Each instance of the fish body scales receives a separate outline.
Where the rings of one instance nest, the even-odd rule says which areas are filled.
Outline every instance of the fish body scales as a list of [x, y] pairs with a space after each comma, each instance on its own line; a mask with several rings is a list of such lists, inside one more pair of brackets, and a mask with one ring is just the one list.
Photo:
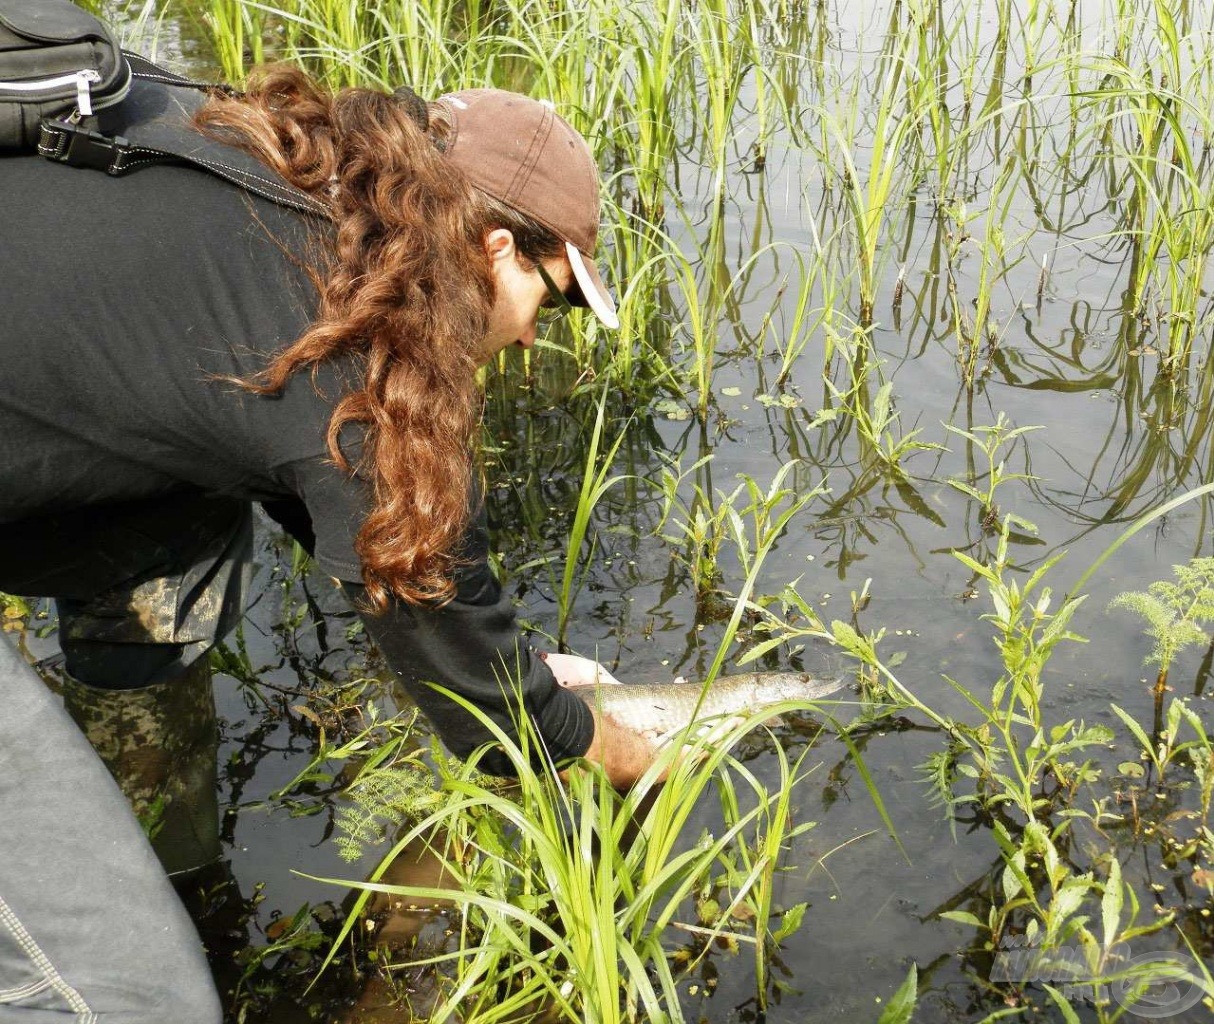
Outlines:
[[744, 716], [768, 706], [787, 701], [811, 701], [823, 699], [842, 688], [842, 679], [822, 679], [800, 672], [742, 673], [718, 676], [706, 690], [698, 683], [664, 683], [573, 686], [569, 688], [590, 706], [609, 716], [620, 725], [642, 734], [667, 735], [697, 721], [724, 716]]

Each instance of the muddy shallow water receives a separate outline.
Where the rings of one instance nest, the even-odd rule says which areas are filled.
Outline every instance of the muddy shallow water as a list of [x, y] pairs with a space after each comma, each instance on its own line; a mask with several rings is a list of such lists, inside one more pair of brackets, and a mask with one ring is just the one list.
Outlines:
[[[688, 402], [664, 392], [613, 410], [634, 415], [615, 467], [636, 479], [609, 492], [593, 517], [598, 546], [568, 634], [573, 649], [597, 656], [626, 681], [699, 676], [712, 660], [722, 625], [701, 614], [677, 549], [652, 533], [660, 517], [653, 482], [670, 459], [714, 458], [695, 479], [707, 490], [732, 491], [743, 472], [765, 487], [784, 463], [801, 460], [790, 481], [804, 491], [824, 482], [830, 492], [797, 516], [764, 565], [756, 593], [773, 596], [791, 582], [825, 619], [853, 619], [853, 594], [870, 590], [857, 624], [887, 631], [878, 651], [906, 686], [933, 708], [964, 718], [970, 710], [945, 676], [985, 698], [1001, 672], [985, 588], [952, 552], [989, 561], [997, 539], [974, 501], [948, 482], [984, 480], [983, 454], [944, 424], [972, 431], [997, 423], [1037, 428], [1000, 453], [1008, 473], [1024, 474], [999, 488], [997, 504], [1037, 527], [1017, 530], [1008, 559], [1021, 578], [1065, 552], [1047, 578], [1057, 600], [1135, 519], [1211, 479], [1209, 325], [1202, 320], [1189, 361], [1174, 379], [1160, 376], [1163, 322], [1127, 312], [1124, 294], [1129, 257], [1095, 146], [1067, 149], [1066, 99], [1038, 82], [1029, 134], [1065, 171], [1021, 178], [1006, 192], [1005, 257], [990, 290], [989, 322], [967, 382], [955, 327], [958, 309], [973, 312], [979, 291], [987, 200], [1015, 139], [955, 176], [949, 205], [935, 201], [928, 183], [892, 200], [865, 360], [875, 365], [867, 400], [889, 382], [896, 417], [887, 431], [932, 446], [904, 454], [899, 473], [880, 465], [839, 410], [823, 377], [845, 390], [846, 357], [825, 358], [825, 332], [811, 334], [784, 389], [774, 388], [780, 330], [793, 322], [798, 270], [789, 246], [808, 250], [842, 223], [838, 174], [791, 131], [773, 133], [758, 174], [748, 156], [753, 85], [743, 93], [725, 193], [717, 206], [711, 169], [685, 152], [675, 175], [685, 219], [668, 213], [666, 228], [685, 252], [702, 251], [716, 215], [726, 238], [716, 258], [732, 275], [761, 248], [719, 321], [708, 420], [686, 419]], [[823, 738], [816, 751], [820, 766], [794, 796], [798, 819], [818, 822], [789, 849], [779, 902], [810, 902], [802, 929], [784, 942], [785, 991], [767, 1012], [766, 1021], [875, 1020], [913, 961], [919, 966], [919, 1021], [977, 1020], [1004, 1004], [986, 983], [991, 958], [974, 952], [975, 930], [939, 919], [941, 909], [980, 908], [1002, 866], [987, 828], [961, 818], [954, 830], [931, 802], [918, 767], [945, 742], [939, 733], [904, 717], [866, 738], [863, 755], [891, 815], [902, 847], [889, 836], [843, 743]], [[268, 529], [261, 536], [257, 597], [242, 631], [251, 678], [218, 677], [225, 837], [233, 884], [218, 882], [200, 909], [224, 991], [232, 991], [253, 947], [266, 947], [305, 903], [322, 924], [338, 917], [344, 892], [291, 873], [356, 879], [375, 865], [374, 850], [359, 865], [342, 864], [330, 839], [335, 796], [322, 784], [275, 796], [314, 755], [318, 723], [293, 708], [376, 666], [351, 616], [323, 578], [292, 575], [287, 544]], [[499, 452], [487, 464], [493, 523], [506, 580], [541, 648], [556, 628], [554, 592], [594, 416], [594, 394], [571, 395], [580, 371], [541, 347], [531, 380], [516, 362], [489, 381], [488, 436]], [[1211, 555], [1208, 497], [1188, 502], [1132, 537], [1092, 577], [1071, 628], [1090, 642], [1062, 645], [1044, 670], [1046, 721], [1107, 724], [1119, 739], [1097, 755], [1107, 774], [1093, 795], [1114, 790], [1117, 764], [1138, 755], [1112, 703], [1149, 728], [1153, 707], [1141, 620], [1107, 606], [1117, 592], [1143, 589], [1195, 555]], [[1165, 864], [1160, 844], [1126, 833], [1115, 837], [1124, 872], [1137, 883], [1148, 914], [1154, 900], [1175, 910], [1203, 957], [1214, 956], [1210, 895], [1187, 880], [1194, 864]], [[889, 17], [830, 2], [803, 11], [807, 25], [821, 18], [829, 65], [850, 73], [876, 66]], [[750, 962], [721, 953], [710, 958], [713, 986], [688, 979], [686, 1009], [708, 1021], [756, 1020]], [[274, 954], [231, 1000], [233, 1011], [252, 998], [256, 1019], [300, 1019], [301, 980]], [[1210, 724], [1209, 648], [1180, 655], [1170, 682]], [[979, 102], [995, 92], [986, 41], [998, 3], [967, 5], [981, 62]], [[186, 20], [167, 23], [165, 47], [205, 69], [205, 53]], [[1108, 28], [1101, 4], [1050, 5], [1086, 15], [1093, 40]], [[736, 595], [743, 579], [728, 545], [722, 550], [722, 591]], [[667, 341], [681, 352], [679, 299], [668, 297]], [[774, 779], [772, 759], [760, 749], [749, 766]], [[845, 276], [855, 252], [841, 242], [833, 257]], [[1142, 947], [1178, 948], [1165, 932]], [[1214, 14], [1195, 4], [1194, 22], [1209, 24]], [[1168, 797], [1191, 809], [1192, 792]], [[787, 668], [788, 651], [765, 662]], [[776, 734], [795, 745], [796, 727]], [[870, 150], [861, 130], [858, 159]]]

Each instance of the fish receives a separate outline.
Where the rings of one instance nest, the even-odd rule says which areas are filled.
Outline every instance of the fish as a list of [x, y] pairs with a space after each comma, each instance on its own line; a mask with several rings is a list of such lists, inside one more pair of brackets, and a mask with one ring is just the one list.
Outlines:
[[811, 702], [828, 697], [843, 688], [843, 678], [822, 679], [805, 672], [750, 672], [719, 675], [704, 693], [702, 684], [685, 682], [628, 684], [624, 683], [571, 685], [567, 687], [592, 708], [600, 711], [625, 728], [662, 743], [696, 723], [706, 720], [714, 727], [723, 722], [728, 726], [765, 707], [787, 701]]

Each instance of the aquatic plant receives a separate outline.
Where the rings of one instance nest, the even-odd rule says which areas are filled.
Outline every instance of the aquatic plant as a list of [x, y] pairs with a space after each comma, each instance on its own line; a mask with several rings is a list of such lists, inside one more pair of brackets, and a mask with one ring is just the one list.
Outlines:
[[208, 7], [202, 13], [203, 22], [212, 38], [215, 52], [224, 80], [236, 84], [243, 82], [247, 68], [252, 64], [261, 63], [265, 58], [263, 37], [264, 27], [264, 11], [242, 0], [210, 0]]
[[[1202, 777], [1203, 803], [1208, 813], [1209, 800], [1206, 790], [1208, 767], [1212, 749], [1211, 740], [1199, 715], [1182, 700], [1173, 700], [1169, 706], [1163, 728], [1156, 731], [1154, 742], [1128, 713], [1114, 703], [1111, 707], [1133, 735], [1155, 769], [1157, 780], [1162, 781], [1169, 765], [1179, 757], [1186, 757], [1194, 763]], [[1188, 741], [1181, 740], [1182, 724], [1186, 724], [1194, 737]]]
[[725, 167], [733, 131], [733, 118], [745, 73], [752, 60], [751, 41], [746, 21], [737, 18], [736, 5], [729, 0], [702, 0], [696, 15], [688, 20], [690, 46], [698, 57], [699, 87], [694, 91], [703, 97], [699, 122], [703, 124], [703, 151], [710, 156], [713, 181], [710, 191], [714, 205], [722, 198], [725, 186]]
[[644, 219], [662, 220], [667, 186], [667, 178], [678, 141], [676, 105], [680, 98], [680, 74], [686, 62], [686, 42], [680, 31], [682, 9], [677, 0], [659, 0], [652, 8], [630, 7], [623, 15], [632, 21], [626, 34], [629, 48], [625, 58], [636, 63], [628, 87], [621, 91], [621, 99], [629, 115], [626, 131], [618, 133], [636, 191], [636, 203]]
[[24, 628], [24, 624], [34, 613], [33, 603], [25, 598], [0, 592], [0, 627], [5, 631], [16, 631]]
[[901, 177], [908, 171], [903, 147], [919, 126], [913, 101], [908, 101], [906, 94], [918, 84], [910, 80], [914, 72], [904, 62], [902, 36], [894, 25], [890, 31], [891, 46], [883, 51], [876, 67], [881, 85], [877, 98], [867, 173], [863, 173], [857, 161], [858, 127], [855, 120], [862, 106], [855, 99], [842, 115], [825, 109], [821, 112], [824, 134], [820, 158], [829, 167], [837, 156], [843, 192], [855, 241], [854, 256], [860, 295], [858, 321], [863, 328], [871, 324], [878, 282], [878, 255], [886, 220], [897, 213], [896, 186], [907, 187]]
[[[663, 504], [655, 532], [681, 549], [679, 556], [689, 570], [698, 609], [706, 618], [718, 617], [712, 599], [723, 605], [721, 553], [728, 543], [746, 580], [742, 593], [747, 596], [755, 584], [760, 567], [785, 528], [800, 511], [827, 492], [824, 483], [800, 493], [785, 482], [799, 465], [791, 461], [781, 468], [765, 491], [750, 475], [738, 474], [739, 483], [729, 493], [712, 487], [708, 474], [711, 457], [704, 457], [682, 472], [676, 463], [662, 469], [659, 486]], [[689, 503], [679, 494], [684, 480], [696, 474]], [[661, 532], [670, 526], [674, 533]], [[739, 604], [733, 605], [735, 619]]]
[[[732, 502], [741, 489], [741, 483], [730, 496], [718, 494], [715, 503], [710, 485], [708, 492], [698, 478], [700, 470], [707, 468], [711, 456], [705, 456], [684, 471], [675, 463], [663, 467], [660, 472], [659, 483], [664, 507], [656, 531], [669, 543], [673, 544], [687, 568], [698, 607], [703, 607], [723, 577], [718, 557], [727, 537], [725, 523], [733, 509]], [[697, 475], [690, 504], [684, 502], [679, 493], [684, 480], [693, 474]], [[668, 524], [676, 532], [662, 533]]]
[[[995, 500], [996, 491], [1008, 481], [1032, 479], [1031, 474], [1006, 472], [1006, 459], [1001, 457], [996, 461], [999, 450], [1005, 446], [1013, 446], [1018, 439], [1027, 433], [1041, 428], [1037, 426], [1011, 427], [1001, 411], [994, 425], [974, 427], [967, 431], [952, 424], [944, 424], [946, 430], [966, 439], [969, 443], [966, 448], [967, 463], [970, 467], [970, 481], [950, 477], [947, 484], [978, 502], [980, 521], [983, 529], [994, 531], [999, 525], [1000, 512]], [[975, 448], [982, 452], [987, 464], [985, 473], [981, 475], [973, 465]], [[977, 485], [985, 476], [986, 487], [980, 491]]]
[[1152, 583], [1146, 591], [1128, 591], [1115, 596], [1109, 608], [1125, 608], [1141, 616], [1147, 623], [1146, 634], [1155, 640], [1154, 648], [1146, 657], [1144, 663], [1159, 665], [1155, 688], [1158, 694], [1166, 687], [1168, 672], [1176, 655], [1187, 647], [1200, 643], [1210, 643], [1210, 636], [1200, 625], [1214, 619], [1214, 558], [1194, 558], [1186, 565], [1173, 566], [1175, 581], [1160, 580]]
[[918, 966], [912, 963], [905, 980], [883, 1009], [876, 1024], [910, 1024], [918, 994]]
[[610, 448], [600, 459], [600, 447], [605, 418], [607, 391], [605, 387], [599, 399], [586, 453], [586, 462], [566, 546], [562, 576], [556, 594], [558, 609], [557, 640], [564, 650], [574, 601], [584, 581], [595, 547], [595, 539], [591, 535], [589, 552], [584, 556], [582, 550], [588, 536], [591, 518], [598, 503], [609, 490], [626, 479], [623, 475], [610, 476], [611, 466], [627, 432], [627, 424], [623, 427]]
[[849, 379], [842, 389], [828, 378], [823, 381], [833, 403], [817, 413], [816, 424], [830, 422], [841, 416], [846, 427], [854, 431], [861, 444], [862, 456], [881, 473], [899, 479], [908, 477], [904, 462], [912, 453], [939, 450], [940, 445], [918, 439], [921, 431], [918, 427], [904, 433], [899, 429], [893, 382], [882, 379], [879, 365], [870, 358], [871, 349], [866, 330], [857, 327], [847, 339], [835, 338], [835, 344], [848, 355], [846, 366]]
[[[723, 909], [709, 925], [683, 925], [707, 948], [716, 938], [754, 944], [758, 958], [795, 927], [802, 914], [793, 908], [781, 916], [772, 904], [770, 883], [786, 844], [810, 825], [792, 825], [786, 796], [776, 796], [727, 752], [747, 732], [788, 704], [757, 712], [724, 730], [672, 742], [652, 770], [627, 794], [618, 793], [593, 765], [572, 769], [563, 778], [543, 766], [542, 744], [524, 721], [517, 744], [485, 719], [518, 774], [518, 786], [506, 789], [476, 773], [477, 754], [463, 764], [436, 756], [437, 784], [432, 807], [421, 820], [402, 828], [399, 840], [367, 881], [330, 881], [360, 891], [329, 958], [345, 941], [372, 893], [387, 893], [409, 901], [446, 901], [460, 909], [456, 949], [410, 966], [434, 966], [447, 983], [434, 1020], [454, 1013], [483, 1022], [516, 1020], [543, 1007], [563, 1021], [683, 1020], [677, 995], [677, 978], [695, 958], [670, 958], [665, 935], [692, 911], [695, 895], [710, 883], [724, 896]], [[421, 837], [439, 856], [453, 888], [388, 885], [378, 880], [400, 850]], [[721, 810], [721, 831], [684, 836], [693, 811], [714, 791]], [[777, 794], [787, 794], [810, 772], [805, 752], [793, 763], [781, 757]], [[788, 918], [773, 927], [772, 916]]]

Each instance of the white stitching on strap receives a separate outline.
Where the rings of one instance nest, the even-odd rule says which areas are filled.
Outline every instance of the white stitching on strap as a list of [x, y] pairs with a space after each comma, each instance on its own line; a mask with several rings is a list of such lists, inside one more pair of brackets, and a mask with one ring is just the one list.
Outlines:
[[[269, 193], [262, 196], [274, 202], [274, 194], [299, 209], [326, 217], [330, 213], [323, 203], [304, 193], [255, 174], [243, 168], [236, 167], [217, 161], [204, 159], [196, 156], [185, 157], [185, 159], [213, 170], [216, 174], [234, 184], [241, 185], [245, 178], [258, 183]], [[245, 187], [256, 193], [256, 188], [245, 184]]]
[[6, 927], [29, 958], [42, 973], [46, 983], [60, 995], [77, 1015], [78, 1024], [96, 1024], [98, 1017], [89, 1007], [79, 992], [65, 981], [2, 897], [0, 895], [0, 924]]
[[266, 187], [282, 194], [296, 198], [296, 193], [292, 190], [284, 187], [278, 183], [255, 174], [246, 170], [228, 165], [217, 161], [207, 160], [195, 157], [194, 159], [199, 163], [209, 167], [224, 169], [232, 173], [242, 175], [261, 183]]
[[0, 1003], [11, 1003], [28, 998], [50, 987], [49, 979], [41, 978], [20, 987], [0, 991]]

